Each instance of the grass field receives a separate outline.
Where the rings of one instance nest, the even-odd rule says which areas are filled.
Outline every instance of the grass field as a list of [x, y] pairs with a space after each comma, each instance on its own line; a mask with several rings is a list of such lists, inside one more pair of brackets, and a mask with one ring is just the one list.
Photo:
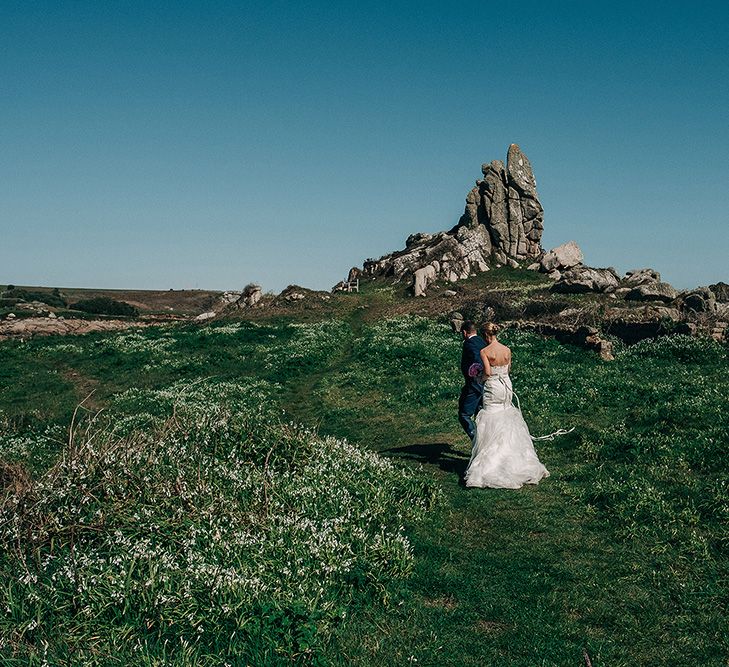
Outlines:
[[[8, 664], [220, 664], [221, 655], [231, 664], [478, 665], [554, 666], [585, 665], [584, 651], [597, 666], [728, 665], [727, 584], [729, 431], [727, 349], [712, 342], [676, 336], [619, 349], [615, 363], [525, 332], [507, 331], [503, 339], [514, 348], [514, 384], [533, 435], [574, 427], [573, 433], [537, 447], [552, 476], [537, 487], [513, 491], [465, 490], [460, 482], [470, 448], [456, 421], [459, 342], [444, 323], [422, 317], [377, 318], [377, 308], [387, 294], [374, 292], [327, 321], [227, 322], [201, 327], [169, 326], [114, 334], [0, 344], [0, 456], [5, 463], [5, 519], [15, 510], [10, 482], [28, 471], [42, 491], [39, 508], [23, 509], [21, 527], [33, 540], [4, 545], [0, 657]], [[141, 560], [123, 560], [150, 533], [167, 536], [156, 544], [164, 576], [137, 575]], [[262, 579], [259, 588], [236, 584], [212, 593], [203, 575], [213, 563], [230, 567], [232, 576]], [[198, 536], [188, 551], [205, 563], [188, 588], [179, 540]], [[91, 483], [101, 485], [108, 466], [110, 479], [136, 485], [81, 503]], [[163, 578], [171, 586], [170, 599], [152, 606], [143, 582]], [[56, 554], [73, 573], [65, 589], [49, 579]], [[76, 434], [69, 446], [68, 430], [76, 405], [85, 399]], [[77, 577], [96, 582], [97, 594], [80, 599]], [[70, 509], [90, 506], [85, 534]], [[169, 522], [181, 506], [189, 509], [180, 525]], [[293, 515], [311, 528], [306, 532], [285, 521]], [[245, 527], [247, 538], [234, 548], [237, 527]], [[332, 532], [313, 550], [327, 520]], [[135, 453], [109, 462], [110, 451]], [[58, 516], [54, 530], [36, 532]], [[153, 461], [145, 478], [139, 462]], [[379, 464], [373, 450], [394, 464]], [[105, 408], [92, 424], [88, 415]]]

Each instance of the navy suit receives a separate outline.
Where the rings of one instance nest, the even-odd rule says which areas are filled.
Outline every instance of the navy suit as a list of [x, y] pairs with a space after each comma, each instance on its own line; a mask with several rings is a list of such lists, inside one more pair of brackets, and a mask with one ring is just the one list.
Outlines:
[[464, 340], [461, 359], [461, 371], [464, 377], [465, 384], [461, 391], [459, 402], [459, 422], [470, 439], [473, 440], [475, 433], [475, 426], [472, 417], [479, 409], [482, 401], [483, 385], [475, 378], [468, 377], [468, 369], [474, 363], [481, 363], [480, 352], [487, 345], [480, 336], [476, 335]]

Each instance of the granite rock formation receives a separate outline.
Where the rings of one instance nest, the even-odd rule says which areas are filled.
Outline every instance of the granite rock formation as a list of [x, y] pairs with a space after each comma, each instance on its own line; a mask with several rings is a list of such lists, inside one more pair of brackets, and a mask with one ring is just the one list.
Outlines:
[[246, 285], [237, 301], [234, 303], [239, 308], [247, 308], [257, 306], [263, 295], [261, 286], [255, 283], [251, 283]]
[[681, 295], [681, 304], [683, 309], [697, 313], [714, 313], [717, 309], [716, 297], [712, 290], [707, 287], [699, 287]]
[[669, 283], [661, 282], [640, 282], [625, 295], [625, 299], [636, 301], [661, 301], [669, 303], [675, 300], [679, 293]]
[[612, 267], [604, 268], [596, 268], [578, 265], [565, 271], [550, 289], [554, 292], [576, 294], [590, 292], [600, 292], [607, 293], [612, 292], [619, 286], [619, 278], [616, 272]]
[[451, 230], [434, 234], [417, 233], [409, 236], [404, 249], [364, 263], [363, 272], [365, 276], [379, 276], [411, 280], [416, 296], [424, 295], [429, 284], [440, 279], [453, 282], [487, 270], [491, 264], [517, 266], [526, 261], [533, 262], [541, 258], [543, 251], [540, 245], [543, 229], [544, 210], [538, 198], [535, 179], [530, 162], [517, 145], [513, 143], [508, 150], [506, 165], [498, 159], [482, 166], [483, 177], [467, 195], [465, 210], [458, 223]]
[[723, 282], [719, 282], [708, 287], [714, 293], [716, 301], [720, 303], [729, 303], [729, 284]]
[[641, 269], [636, 269], [627, 271], [624, 278], [624, 282], [630, 285], [638, 285], [660, 283], [661, 281], [661, 276], [659, 272], [651, 268], [645, 268]]
[[556, 270], [560, 271], [574, 267], [582, 263], [584, 256], [579, 246], [573, 240], [554, 248], [546, 253], [536, 267], [542, 272], [549, 273]]

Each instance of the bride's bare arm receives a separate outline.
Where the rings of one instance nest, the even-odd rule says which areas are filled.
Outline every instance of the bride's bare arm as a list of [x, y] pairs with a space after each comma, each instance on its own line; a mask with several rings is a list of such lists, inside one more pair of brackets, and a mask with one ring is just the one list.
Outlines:
[[485, 349], [480, 350], [480, 356], [482, 363], [484, 367], [484, 376], [491, 376], [491, 366], [487, 356], [486, 357]]

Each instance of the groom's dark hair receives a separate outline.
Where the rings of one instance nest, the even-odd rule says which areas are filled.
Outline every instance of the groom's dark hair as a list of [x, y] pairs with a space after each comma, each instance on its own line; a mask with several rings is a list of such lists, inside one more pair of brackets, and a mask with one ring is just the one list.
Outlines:
[[461, 331], [468, 333], [475, 333], [477, 330], [476, 326], [473, 321], [467, 320], [462, 323]]

